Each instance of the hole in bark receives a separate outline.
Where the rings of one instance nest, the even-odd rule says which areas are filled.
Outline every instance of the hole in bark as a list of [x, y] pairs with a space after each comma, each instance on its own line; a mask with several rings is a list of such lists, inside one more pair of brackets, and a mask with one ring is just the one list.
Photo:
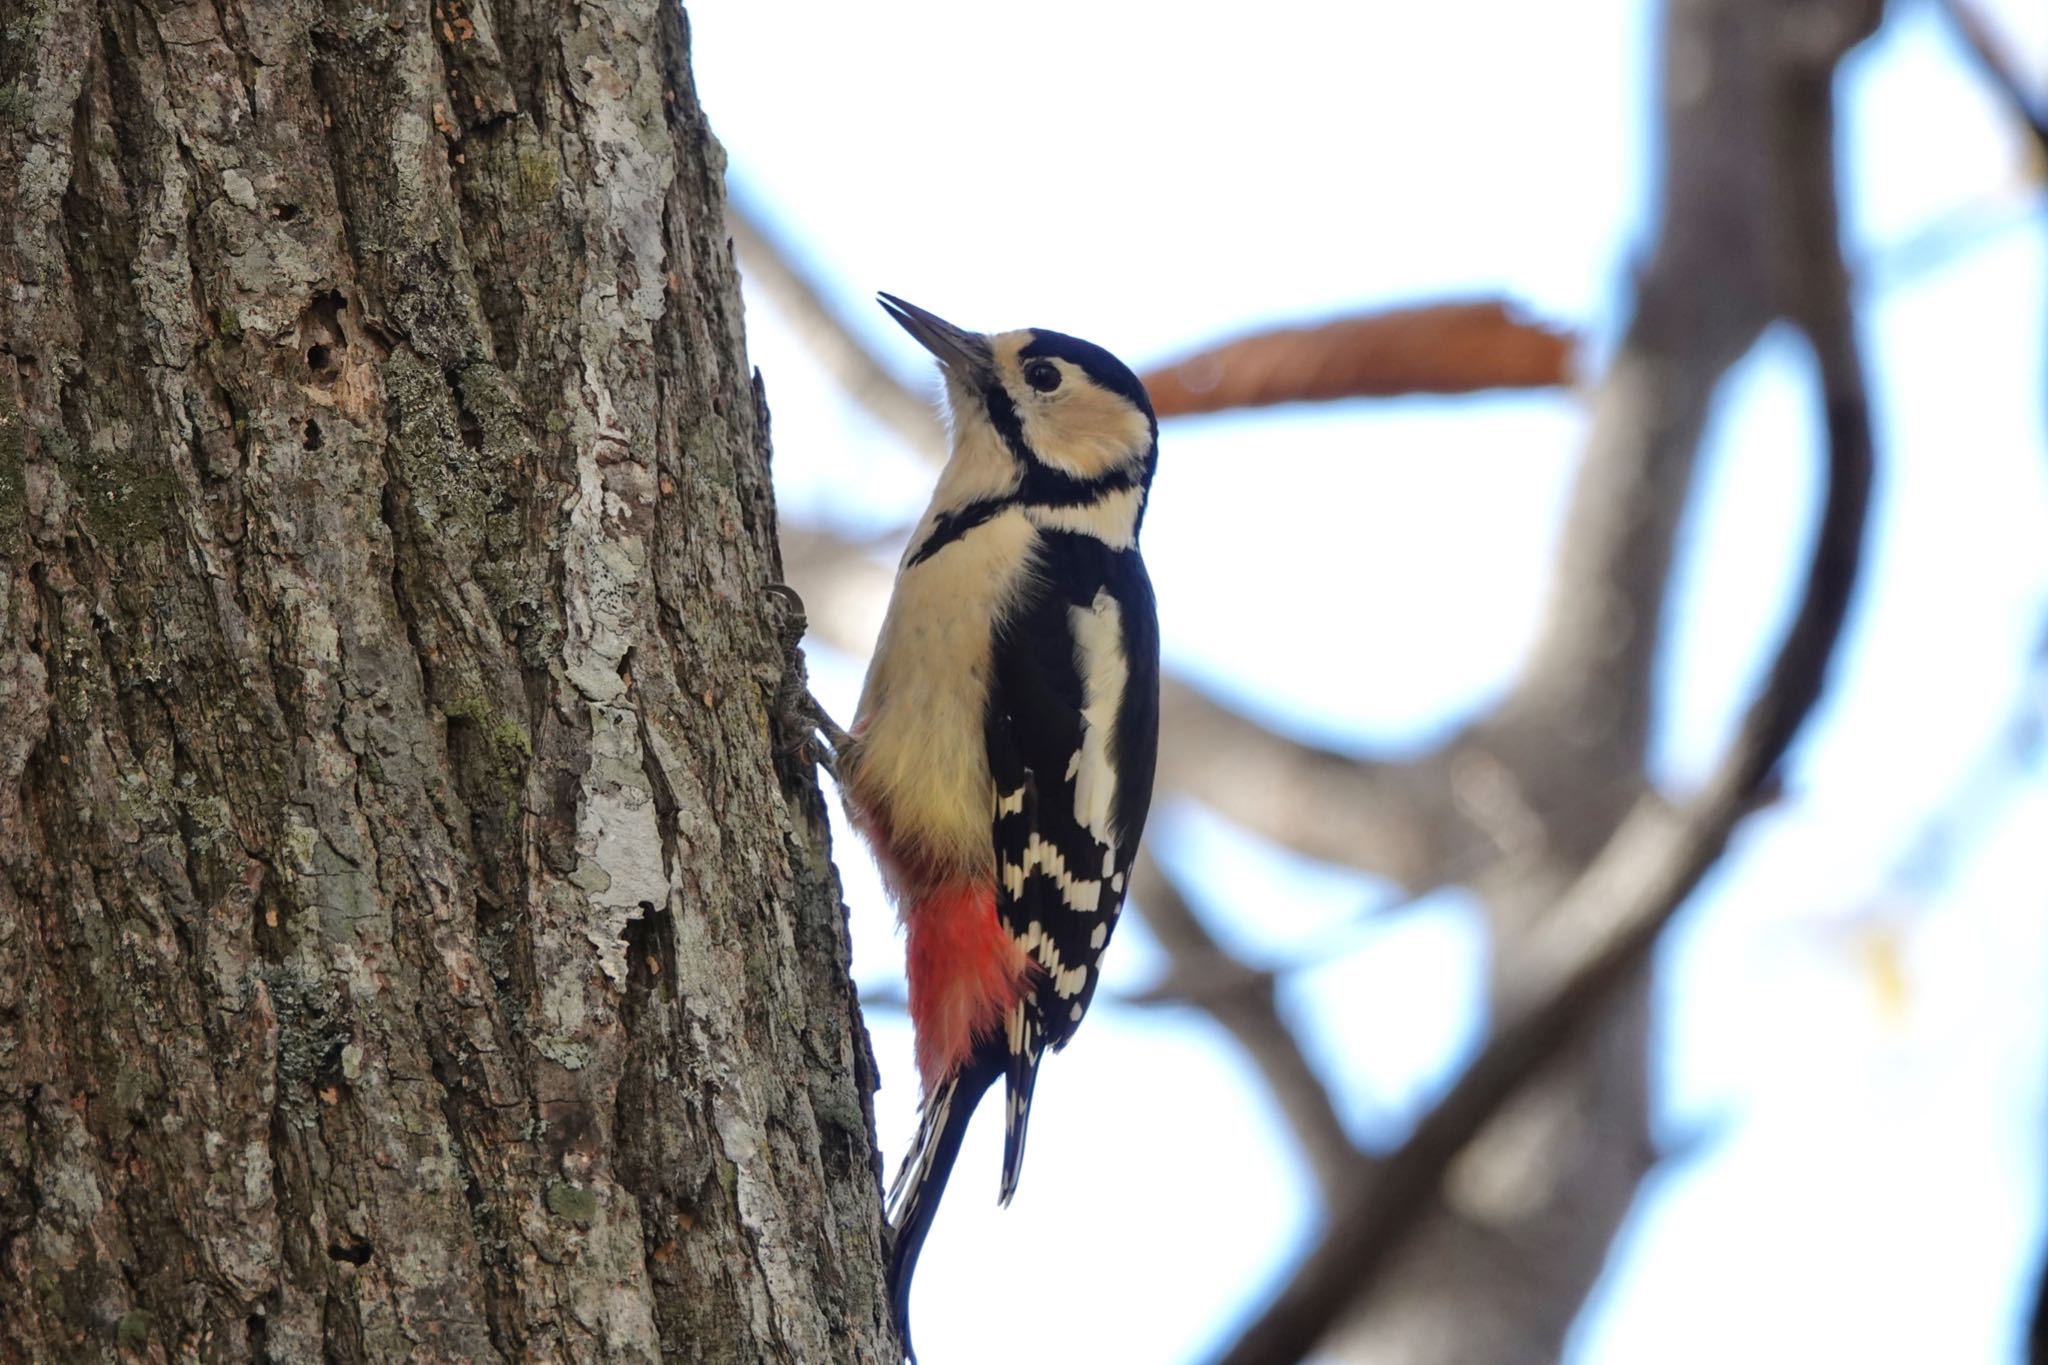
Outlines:
[[340, 315], [346, 306], [345, 298], [337, 291], [329, 290], [314, 296], [301, 322], [300, 331], [305, 357], [314, 382], [323, 386], [333, 383], [340, 371], [340, 352], [347, 350], [348, 342], [340, 324]]
[[316, 1096], [326, 1105], [338, 1104], [348, 1095], [350, 1088], [345, 1072], [343, 1054], [346, 1038], [338, 1035], [330, 1043], [315, 1070], [313, 1078]]
[[303, 445], [306, 450], [313, 451], [321, 448], [323, 441], [321, 433], [315, 421], [309, 420], [305, 423]]
[[343, 1241], [338, 1239], [328, 1244], [327, 1253], [331, 1259], [350, 1263], [359, 1267], [368, 1263], [373, 1257], [373, 1245], [366, 1241]]
[[460, 402], [458, 390], [457, 414], [460, 439], [468, 449], [480, 453], [484, 451], [484, 434], [480, 422], [468, 408]]
[[277, 221], [288, 223], [296, 221], [303, 213], [299, 205], [287, 203], [278, 206], [274, 211], [274, 216]]
[[629, 1010], [636, 1004], [635, 993], [653, 991], [672, 999], [674, 987], [674, 966], [672, 958], [673, 930], [668, 909], [643, 900], [640, 904], [641, 915], [625, 924], [624, 937], [628, 955]]
[[478, 943], [494, 990], [509, 1008], [518, 1000], [516, 1008], [523, 1009], [526, 996], [519, 994], [519, 981], [533, 982], [530, 942], [522, 932], [524, 921], [512, 908], [518, 901], [501, 901], [491, 894], [479, 892], [475, 900]]

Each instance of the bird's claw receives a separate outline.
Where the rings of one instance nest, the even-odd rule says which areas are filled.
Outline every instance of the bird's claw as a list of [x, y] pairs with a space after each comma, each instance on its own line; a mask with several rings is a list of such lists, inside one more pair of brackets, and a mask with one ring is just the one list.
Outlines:
[[840, 774], [840, 758], [852, 738], [840, 728], [806, 688], [793, 698], [789, 709], [785, 714], [787, 750], [800, 761], [822, 767], [838, 781]]
[[779, 582], [765, 585], [765, 590], [781, 607], [780, 631], [785, 652], [785, 664], [777, 699], [781, 751], [804, 764], [821, 766], [837, 780], [839, 757], [852, 738], [832, 720], [809, 690], [807, 670], [801, 644], [808, 622], [802, 598], [789, 585]]

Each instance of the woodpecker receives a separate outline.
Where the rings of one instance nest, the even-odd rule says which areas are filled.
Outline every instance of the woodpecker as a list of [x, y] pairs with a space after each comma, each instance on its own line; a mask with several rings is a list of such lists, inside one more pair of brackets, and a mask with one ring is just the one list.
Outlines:
[[1148, 395], [1134, 373], [1101, 346], [1043, 328], [975, 334], [886, 293], [881, 306], [940, 362], [950, 434], [950, 456], [903, 556], [851, 734], [835, 736], [835, 769], [854, 821], [875, 851], [907, 934], [908, 1000], [922, 1091], [919, 1134], [890, 1190], [892, 1305], [909, 1352], [908, 1300], [914, 1267], [976, 1104], [999, 1077], [1005, 1084], [1005, 1142], [999, 1199], [1006, 1206], [1018, 1186], [1036, 1073], [1046, 1049], [1061, 1050], [1079, 1026], [1096, 988], [1150, 802], [1157, 747], [1159, 652], [1155, 601], [1137, 542], [1157, 458], [1157, 423]]

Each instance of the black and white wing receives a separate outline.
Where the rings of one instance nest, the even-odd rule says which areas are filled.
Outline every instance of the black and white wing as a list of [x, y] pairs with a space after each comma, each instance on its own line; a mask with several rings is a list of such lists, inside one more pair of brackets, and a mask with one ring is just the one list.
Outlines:
[[1045, 1047], [1062, 1048], [1082, 1020], [1098, 984], [1100, 959], [1114, 930], [1150, 800], [1157, 745], [1158, 643], [1154, 601], [1142, 563], [1134, 550], [1116, 550], [1091, 537], [1053, 532], [1044, 538], [1045, 584], [1002, 625], [996, 640], [986, 739], [997, 793], [993, 826], [998, 913], [1010, 933], [1036, 963], [1033, 988], [1011, 1013], [1000, 1041], [1008, 1061], [1002, 1201], [1007, 1203], [1017, 1187], [1037, 1066]]

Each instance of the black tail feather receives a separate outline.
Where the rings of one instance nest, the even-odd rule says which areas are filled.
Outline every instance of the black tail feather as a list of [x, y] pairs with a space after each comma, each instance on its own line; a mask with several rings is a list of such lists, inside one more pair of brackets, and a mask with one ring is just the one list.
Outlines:
[[1008, 1036], [1009, 1054], [1006, 1067], [1005, 1148], [999, 1203], [1006, 1208], [1014, 1195], [1021, 1173], [1031, 1105], [1044, 1033], [1036, 1003], [1028, 999], [1015, 1006]]
[[889, 1268], [891, 1300], [905, 1356], [914, 1363], [908, 1308], [911, 1284], [919, 1255], [954, 1164], [968, 1124], [984, 1092], [1005, 1071], [1002, 1052], [975, 1058], [926, 1098], [916, 1143], [907, 1156], [889, 1194], [890, 1220], [895, 1230]]

